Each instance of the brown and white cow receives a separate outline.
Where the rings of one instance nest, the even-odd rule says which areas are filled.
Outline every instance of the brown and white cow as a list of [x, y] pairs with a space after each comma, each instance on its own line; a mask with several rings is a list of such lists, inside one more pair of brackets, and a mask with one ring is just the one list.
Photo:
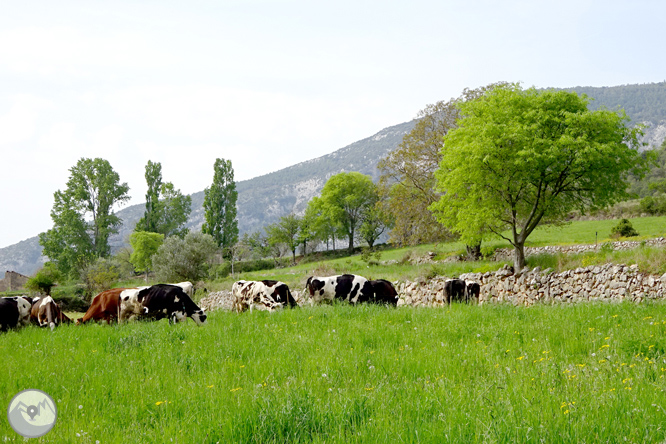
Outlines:
[[31, 317], [32, 322], [41, 327], [49, 326], [52, 331], [59, 325], [63, 323], [71, 323], [71, 319], [66, 316], [50, 295], [45, 297], [37, 297], [32, 300]]
[[92, 320], [95, 321], [106, 321], [108, 324], [119, 319], [120, 304], [119, 301], [120, 294], [127, 289], [125, 288], [113, 288], [115, 289], [106, 290], [100, 293], [93, 298], [91, 305], [82, 318], [80, 318], [75, 322], [78, 324], [82, 324]]
[[26, 297], [19, 296], [15, 297], [4, 297], [0, 298], [0, 331], [5, 332], [12, 328], [16, 328], [27, 325], [30, 321], [31, 303], [31, 299]]
[[298, 306], [290, 291], [289, 287], [283, 282], [273, 280], [253, 281], [245, 281], [241, 280], [234, 283], [232, 287], [232, 295], [234, 298], [233, 309], [238, 312], [246, 311], [249, 308], [251, 312], [254, 308], [261, 310], [272, 311], [276, 309], [288, 306], [292, 308]]
[[341, 299], [353, 304], [371, 301], [374, 293], [371, 283], [365, 278], [361, 276], [348, 274], [324, 277], [309, 277], [306, 284], [306, 289], [309, 293], [312, 303], [318, 303], [324, 301], [332, 301], [336, 299]]

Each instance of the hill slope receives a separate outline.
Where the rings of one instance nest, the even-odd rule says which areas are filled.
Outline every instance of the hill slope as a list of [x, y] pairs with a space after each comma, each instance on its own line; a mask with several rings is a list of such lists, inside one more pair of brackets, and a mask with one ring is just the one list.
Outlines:
[[[404, 135], [412, 129], [415, 122], [411, 121], [386, 128], [372, 136], [356, 142], [325, 156], [303, 162], [275, 172], [237, 183], [239, 228], [241, 233], [255, 231], [291, 212], [302, 213], [310, 199], [318, 194], [329, 177], [343, 171], [357, 171], [370, 175], [375, 179], [379, 176], [376, 167], [379, 160], [399, 145]], [[567, 89], [586, 94], [595, 99], [591, 104], [592, 110], [604, 105], [608, 109], [623, 107], [633, 122], [640, 122], [649, 125], [644, 139], [650, 146], [660, 145], [666, 137], [666, 82], [650, 84], [607, 87], [577, 87]], [[41, 249], [36, 236], [0, 250], [0, 270], [12, 270], [25, 274], [31, 274], [41, 266], [45, 258], [41, 257]], [[128, 237], [144, 210], [144, 204], [137, 204], [123, 209], [117, 213], [124, 223], [118, 235], [111, 238], [112, 247], [116, 249], [126, 244]], [[203, 191], [192, 194], [192, 213], [187, 225], [190, 229], [200, 229], [203, 219]]]

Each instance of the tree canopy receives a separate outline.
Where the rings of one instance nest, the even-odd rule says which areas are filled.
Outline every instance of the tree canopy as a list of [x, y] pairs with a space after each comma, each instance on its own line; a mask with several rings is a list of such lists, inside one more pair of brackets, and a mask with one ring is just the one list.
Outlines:
[[160, 233], [138, 231], [134, 231], [130, 236], [129, 240], [133, 251], [130, 257], [130, 261], [134, 267], [135, 271], [140, 272], [146, 272], [146, 281], [148, 272], [152, 269], [152, 258], [164, 241], [165, 236]]
[[629, 171], [641, 176], [645, 169], [645, 161], [637, 151], [640, 128], [629, 129], [625, 113], [603, 110], [589, 111], [587, 97], [564, 91], [539, 91], [533, 88], [525, 90], [516, 84], [495, 87], [476, 100], [459, 103], [461, 117], [456, 128], [445, 135], [440, 168], [436, 173], [437, 189], [443, 195], [431, 207], [439, 221], [460, 235], [465, 242], [472, 243], [487, 232], [502, 237], [514, 245], [516, 269], [524, 267], [524, 242], [539, 224], [561, 222], [572, 209], [584, 211], [608, 206], [625, 197]]
[[323, 207], [324, 213], [348, 238], [349, 251], [352, 252], [357, 231], [365, 219], [368, 210], [374, 207], [378, 200], [378, 193], [377, 188], [369, 176], [356, 172], [340, 173], [329, 178], [322, 190], [320, 202]]
[[187, 280], [195, 282], [206, 276], [208, 272], [209, 262], [217, 250], [217, 246], [212, 236], [199, 232], [190, 232], [182, 239], [175, 236], [167, 238], [152, 257], [153, 268], [158, 279], [165, 282], [177, 282]]
[[205, 221], [202, 227], [202, 232], [211, 235], [218, 246], [223, 249], [224, 257], [229, 257], [229, 250], [238, 242], [237, 210], [236, 206], [237, 194], [234, 178], [234, 173], [231, 161], [217, 158], [214, 167], [214, 176], [212, 186], [204, 190], [204, 196], [203, 208], [205, 212]]
[[442, 138], [456, 126], [459, 113], [458, 103], [475, 99], [491, 88], [505, 83], [498, 83], [475, 89], [465, 89], [460, 97], [428, 105], [418, 113], [416, 125], [403, 139], [398, 148], [391, 152], [379, 162], [378, 168], [381, 172], [379, 184], [383, 197], [382, 208], [391, 215], [394, 223], [390, 236], [392, 241], [402, 245], [411, 245], [439, 241], [451, 237], [451, 233], [438, 224], [434, 216], [427, 208], [439, 199], [440, 193], [436, 190], [434, 173], [439, 167], [441, 159]]
[[135, 230], [162, 234], [166, 237], [174, 235], [182, 237], [188, 232], [188, 228], [183, 228], [188, 219], [191, 212], [191, 197], [182, 194], [171, 182], [163, 183], [160, 162], [154, 163], [149, 160], [145, 169], [145, 176], [148, 187], [146, 195], [146, 208], [143, 216], [137, 223]]
[[110, 253], [109, 236], [117, 231], [122, 221], [112, 212], [114, 205], [127, 201], [129, 188], [126, 183], [121, 183], [118, 175], [106, 160], [99, 158], [94, 159], [82, 158], [70, 170], [70, 176], [65, 191], [58, 190], [54, 194], [54, 205], [50, 215], [54, 224], [53, 228], [39, 235], [44, 254], [50, 258], [64, 275], [76, 274], [86, 264], [98, 257], [108, 257]]

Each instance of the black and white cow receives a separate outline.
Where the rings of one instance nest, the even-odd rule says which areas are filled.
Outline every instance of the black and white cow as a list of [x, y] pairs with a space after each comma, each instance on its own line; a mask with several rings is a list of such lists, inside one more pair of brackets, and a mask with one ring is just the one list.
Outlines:
[[480, 293], [480, 286], [477, 282], [459, 279], [447, 279], [445, 282], [445, 294], [447, 303], [456, 302], [469, 302], [474, 300], [478, 301]]
[[176, 323], [190, 316], [198, 325], [205, 324], [207, 316], [204, 311], [197, 306], [181, 287], [168, 284], [157, 284], [152, 286], [133, 290], [126, 290], [120, 293], [121, 312], [119, 319], [123, 320], [133, 315], [137, 315], [141, 318], [149, 318], [158, 320], [167, 317], [170, 323]]
[[288, 306], [291, 308], [298, 306], [290, 291], [289, 287], [283, 282], [273, 280], [253, 281], [245, 281], [241, 280], [234, 283], [232, 287], [232, 295], [234, 299], [233, 309], [239, 312], [245, 311], [249, 308], [251, 312], [255, 308], [261, 310], [271, 311], [275, 309]]
[[157, 284], [147, 288], [140, 290], [138, 294], [138, 300], [144, 310], [143, 315], [157, 319], [168, 318], [170, 323], [175, 323], [179, 322], [189, 316], [199, 325], [205, 324], [207, 316], [204, 311], [198, 307], [181, 287], [167, 284]]
[[372, 287], [373, 291], [373, 297], [370, 301], [380, 304], [390, 304], [396, 307], [399, 297], [399, 296], [395, 288], [391, 282], [383, 279], [369, 281]]
[[468, 302], [474, 300], [478, 303], [480, 296], [480, 284], [477, 282], [469, 280], [465, 280], [466, 290], [466, 298]]
[[323, 301], [332, 301], [335, 299], [339, 299], [347, 301], [352, 304], [367, 302], [371, 300], [373, 296], [373, 289], [371, 283], [362, 276], [347, 274], [325, 277], [309, 277], [306, 284], [306, 289], [310, 296], [312, 303], [319, 303]]
[[30, 322], [31, 302], [31, 298], [22, 297], [4, 297], [0, 298], [0, 331], [5, 332], [10, 329], [20, 327], [26, 325]]

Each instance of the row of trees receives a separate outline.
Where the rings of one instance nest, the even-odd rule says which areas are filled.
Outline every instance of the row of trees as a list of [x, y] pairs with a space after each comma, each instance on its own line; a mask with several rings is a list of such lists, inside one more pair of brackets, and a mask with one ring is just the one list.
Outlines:
[[281, 257], [284, 249], [290, 252], [295, 263], [296, 252], [299, 247], [304, 255], [321, 244], [326, 244], [326, 248], [335, 250], [336, 240], [346, 240], [348, 252], [353, 252], [356, 241], [364, 241], [372, 248], [378, 239], [392, 224], [390, 216], [382, 207], [380, 190], [370, 177], [357, 172], [335, 174], [329, 178], [322, 190], [320, 197], [314, 197], [309, 203], [303, 216], [292, 214], [281, 217], [279, 221], [265, 227], [264, 231], [244, 235], [237, 248], [237, 256], [242, 257], [252, 257], [259, 258], [268, 256]]
[[[515, 247], [515, 267], [523, 268], [525, 239], [542, 223], [560, 223], [572, 209], [587, 210], [606, 206], [627, 197], [628, 175], [641, 179], [654, 159], [652, 154], [640, 156], [637, 149], [641, 127], [630, 128], [625, 113], [602, 109], [589, 111], [589, 98], [571, 92], [524, 90], [517, 84], [502, 83], [467, 91], [456, 99], [427, 106], [419, 115], [420, 119], [398, 148], [378, 165], [383, 173], [378, 186], [369, 177], [356, 172], [336, 174], [327, 181], [320, 196], [311, 200], [302, 218], [293, 214], [238, 242], [235, 186], [231, 162], [220, 158], [215, 162], [213, 184], [205, 190], [204, 206], [205, 218], [200, 239], [188, 238], [198, 251], [209, 252], [208, 243], [231, 261], [246, 249], [263, 256], [276, 254], [281, 248], [290, 251], [294, 260], [299, 245], [306, 254], [308, 247], [322, 242], [335, 248], [336, 240], [345, 239], [351, 253], [360, 238], [372, 246], [387, 227], [393, 227], [391, 238], [399, 244], [414, 244], [459, 237], [469, 245], [470, 253], [478, 255], [482, 241], [492, 236], [504, 238]], [[128, 188], [104, 159], [82, 159], [72, 168], [66, 191], [56, 191], [52, 216], [55, 227], [39, 236], [45, 252], [61, 273], [69, 275], [97, 259], [110, 256], [109, 235], [117, 231], [120, 221], [113, 213], [112, 206], [128, 201]], [[163, 183], [160, 163], [146, 164], [146, 210], [130, 239], [134, 251], [129, 259], [137, 271], [157, 270], [161, 251], [186, 256], [179, 243], [189, 236], [185, 224], [191, 211], [191, 198], [182, 195], [170, 182]]]
[[[185, 226], [191, 212], [191, 197], [183, 195], [171, 182], [163, 182], [161, 164], [148, 161], [145, 170], [147, 187], [145, 212], [129, 238], [133, 251], [126, 259], [135, 271], [142, 272], [160, 268], [164, 275], [174, 265], [169, 259], [179, 251], [184, 258], [203, 257], [209, 258], [219, 247], [225, 253], [237, 242], [238, 232], [236, 217], [236, 193], [231, 162], [217, 158], [213, 183], [205, 192], [204, 208], [206, 221], [201, 233], [191, 234]], [[104, 262], [111, 256], [110, 236], [117, 233], [122, 221], [113, 212], [114, 207], [128, 201], [129, 186], [121, 181], [107, 160], [82, 158], [70, 170], [70, 176], [65, 190], [54, 193], [54, 204], [51, 214], [54, 227], [39, 236], [44, 253], [50, 260], [46, 274], [50, 277], [73, 278], [86, 280], [92, 269], [99, 265], [107, 270], [111, 268], [119, 268], [119, 263], [113, 264]], [[201, 272], [189, 270], [186, 275], [195, 279]], [[175, 274], [181, 273], [176, 266]]]

